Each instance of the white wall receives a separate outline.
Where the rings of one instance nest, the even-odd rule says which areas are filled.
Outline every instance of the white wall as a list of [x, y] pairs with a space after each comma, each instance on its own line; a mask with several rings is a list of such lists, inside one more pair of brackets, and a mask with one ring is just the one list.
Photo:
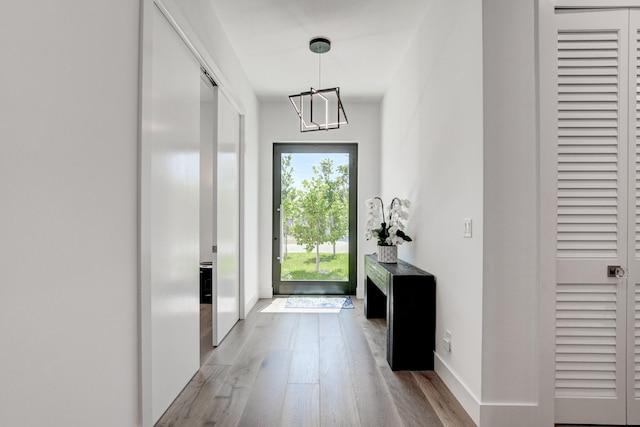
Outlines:
[[351, 100], [342, 98], [346, 114], [350, 123], [334, 130], [300, 133], [299, 128], [299, 121], [295, 111], [287, 97], [262, 101], [260, 107], [260, 161], [259, 170], [260, 182], [258, 190], [260, 199], [259, 236], [259, 270], [260, 298], [268, 298], [272, 296], [272, 223], [271, 213], [272, 209], [273, 155], [273, 142], [319, 141], [324, 142], [358, 142], [358, 268], [357, 295], [361, 299], [364, 295], [363, 282], [363, 254], [375, 252], [375, 244], [365, 240], [362, 228], [366, 218], [363, 201], [379, 194], [380, 158], [380, 103], [376, 100]]
[[484, 272], [482, 350], [482, 425], [497, 426], [539, 426], [545, 424], [535, 418], [539, 375], [537, 367], [538, 353], [537, 335], [538, 309], [537, 250], [538, 235], [536, 77], [535, 46], [535, 2], [515, 2], [508, 0], [483, 0], [484, 93]]
[[3, 425], [20, 426], [133, 426], [138, 423], [137, 278], [137, 176], [139, 3], [130, 1], [92, 2], [66, 0], [57, 2], [4, 2], [0, 7], [0, 48], [2, 52], [0, 114], [0, 337], [0, 410]]
[[[436, 275], [437, 287], [437, 322], [436, 369], [475, 421], [482, 426], [543, 425], [543, 414], [538, 414], [537, 279], [537, 161], [534, 3], [495, 0], [469, 0], [462, 2], [434, 1], [425, 22], [383, 101], [382, 164], [383, 171], [382, 192], [387, 200], [396, 195], [414, 200], [413, 217], [407, 231], [416, 241], [400, 248], [400, 256]], [[473, 238], [462, 239], [462, 218], [473, 218]], [[452, 352], [442, 350], [441, 340], [446, 329], [452, 332]], [[392, 165], [402, 163], [402, 169], [393, 171]]]
[[[383, 101], [382, 116], [382, 195], [387, 202], [394, 196], [410, 199], [412, 203], [411, 216], [406, 232], [415, 240], [399, 247], [399, 257], [435, 275], [437, 292], [436, 370], [473, 418], [478, 421], [481, 395], [482, 314], [483, 224], [483, 134], [482, 4], [480, 0], [451, 1], [437, 0], [430, 5], [427, 16]], [[462, 238], [463, 218], [471, 218], [473, 222], [473, 238]], [[441, 344], [446, 329], [452, 333], [452, 352], [445, 352]]]
[[214, 77], [220, 89], [232, 102], [237, 109], [244, 117], [244, 153], [242, 153], [244, 164], [244, 213], [243, 217], [244, 237], [244, 263], [247, 267], [242, 271], [244, 286], [244, 312], [248, 313], [258, 299], [258, 273], [255, 267], [258, 263], [258, 152], [258, 137], [259, 103], [239, 63], [216, 14], [208, 1], [172, 0], [162, 0], [185, 31], [204, 58], [214, 69]]

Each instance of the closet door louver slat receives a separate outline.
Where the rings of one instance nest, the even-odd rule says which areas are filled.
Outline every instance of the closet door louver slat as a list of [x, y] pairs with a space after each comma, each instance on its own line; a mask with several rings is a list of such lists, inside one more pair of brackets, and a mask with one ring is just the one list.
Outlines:
[[607, 284], [586, 286], [571, 284], [558, 285], [557, 294], [556, 319], [563, 322], [556, 324], [556, 397], [599, 397], [610, 398], [616, 396], [616, 329], [617, 307], [617, 287]]
[[[558, 258], [579, 258], [584, 257], [613, 258], [617, 256], [617, 199], [618, 97], [617, 93], [619, 74], [618, 67], [610, 67], [603, 70], [598, 63], [602, 57], [618, 63], [618, 31], [587, 32], [559, 31], [558, 36], [558, 184], [564, 190], [558, 193]], [[593, 193], [578, 191], [595, 185], [608, 191]], [[597, 58], [593, 63], [586, 58]], [[592, 222], [594, 218], [598, 218], [597, 222]]]

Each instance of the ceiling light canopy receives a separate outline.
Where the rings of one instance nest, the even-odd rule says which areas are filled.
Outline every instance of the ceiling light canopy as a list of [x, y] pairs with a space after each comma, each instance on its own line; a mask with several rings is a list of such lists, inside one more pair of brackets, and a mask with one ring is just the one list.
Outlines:
[[[333, 88], [321, 89], [310, 88], [310, 90], [289, 96], [289, 99], [295, 109], [300, 121], [300, 132], [336, 129], [348, 122], [342, 103], [340, 96], [340, 87]], [[331, 49], [331, 42], [326, 38], [318, 37], [312, 39], [309, 44], [309, 49], [313, 52], [319, 54], [319, 82], [318, 87], [321, 87], [321, 70], [320, 55], [327, 52]]]
[[325, 38], [320, 37], [310, 40], [309, 47], [311, 51], [318, 54], [322, 54], [328, 52], [331, 48], [331, 42]]

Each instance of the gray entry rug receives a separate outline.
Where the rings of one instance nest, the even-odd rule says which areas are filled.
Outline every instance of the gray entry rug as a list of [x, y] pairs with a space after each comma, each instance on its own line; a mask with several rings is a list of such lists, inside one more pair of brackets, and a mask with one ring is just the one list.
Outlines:
[[301, 308], [324, 309], [353, 309], [354, 307], [353, 303], [350, 297], [334, 297], [312, 296], [289, 296], [285, 304], [285, 308]]

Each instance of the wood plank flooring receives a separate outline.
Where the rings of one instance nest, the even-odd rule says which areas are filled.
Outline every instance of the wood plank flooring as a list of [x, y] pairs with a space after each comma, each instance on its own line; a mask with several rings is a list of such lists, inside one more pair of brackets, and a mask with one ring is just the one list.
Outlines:
[[[211, 305], [201, 305], [201, 368], [157, 423], [157, 427], [204, 426], [398, 426], [471, 427], [475, 425], [439, 377], [433, 371], [391, 371], [386, 361], [386, 322], [382, 319], [365, 319], [363, 313], [363, 301], [353, 298], [355, 310], [343, 310], [338, 314], [301, 314], [259, 313], [260, 309], [270, 304], [271, 300], [260, 300], [246, 319], [237, 324], [219, 347], [211, 349]], [[556, 425], [556, 427], [588, 427], [582, 426]]]
[[261, 300], [245, 320], [239, 322], [221, 344], [209, 356], [201, 368], [157, 423], [157, 427], [182, 426], [388, 426], [471, 427], [475, 425], [436, 374], [430, 371], [391, 371], [386, 361], [385, 320], [364, 318], [362, 301], [354, 298], [355, 310], [346, 309], [337, 314], [295, 313], [259, 313], [260, 309], [269, 304], [272, 300]]
[[212, 341], [212, 304], [200, 304], [200, 365], [202, 365], [211, 354], [214, 349]]

